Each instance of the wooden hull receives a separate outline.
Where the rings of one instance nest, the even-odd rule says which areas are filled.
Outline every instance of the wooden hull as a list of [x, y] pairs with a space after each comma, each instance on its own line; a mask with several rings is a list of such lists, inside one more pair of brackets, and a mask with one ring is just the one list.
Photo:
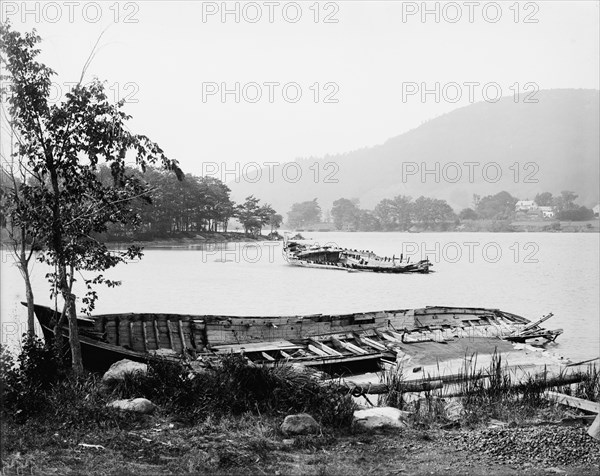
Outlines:
[[[104, 371], [113, 363], [124, 358], [141, 361], [158, 356], [174, 359], [184, 357], [191, 360], [226, 353], [241, 353], [254, 363], [270, 365], [281, 360], [288, 360], [307, 366], [345, 365], [378, 361], [383, 358], [394, 360], [398, 353], [398, 348], [412, 343], [452, 341], [463, 338], [484, 338], [497, 339], [517, 335], [520, 329], [531, 328], [532, 324], [525, 318], [495, 309], [443, 307], [420, 308], [333, 315], [258, 317], [132, 313], [98, 315], [90, 318], [78, 318], [78, 322], [84, 365], [89, 370]], [[35, 311], [48, 343], [54, 338], [53, 327], [57, 316], [54, 310], [36, 304]], [[68, 328], [60, 331], [68, 336]]]
[[413, 273], [428, 274], [433, 265], [427, 259], [413, 262], [399, 258], [380, 257], [369, 251], [360, 251], [330, 246], [310, 246], [305, 243], [286, 240], [284, 244], [284, 256], [288, 263], [294, 266], [352, 271], [398, 274], [409, 274]]

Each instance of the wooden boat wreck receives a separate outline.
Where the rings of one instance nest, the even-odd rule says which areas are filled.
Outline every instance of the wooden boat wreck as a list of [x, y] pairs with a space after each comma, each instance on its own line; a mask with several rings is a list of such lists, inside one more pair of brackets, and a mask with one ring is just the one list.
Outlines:
[[424, 274], [429, 273], [433, 264], [427, 259], [411, 262], [409, 257], [405, 259], [402, 254], [399, 259], [395, 256], [391, 257], [381, 257], [371, 251], [342, 248], [332, 245], [318, 246], [320, 245], [285, 239], [284, 244], [284, 257], [288, 263], [295, 266], [319, 268], [352, 271], [360, 271], [386, 273], [419, 273]]
[[[547, 316], [533, 323], [522, 317], [495, 309], [446, 307], [435, 307], [355, 313], [350, 314], [261, 317], [143, 313], [108, 314], [77, 318], [84, 366], [91, 370], [104, 371], [113, 363], [122, 359], [141, 361], [159, 357], [170, 359], [186, 359], [192, 362], [201, 362], [219, 355], [230, 353], [242, 354], [249, 362], [259, 365], [272, 365], [284, 361], [337, 374], [357, 373], [379, 369], [383, 365], [411, 361], [415, 368], [422, 365], [431, 348], [442, 349], [442, 359], [460, 359], [470, 350], [491, 354], [496, 348], [511, 349], [520, 345], [512, 341], [538, 339], [547, 333], [546, 340], [554, 340], [561, 330], [545, 331], [538, 326]], [[35, 312], [47, 342], [54, 340], [54, 326], [59, 314], [51, 308], [35, 305]], [[68, 327], [61, 329], [62, 335], [68, 335]]]

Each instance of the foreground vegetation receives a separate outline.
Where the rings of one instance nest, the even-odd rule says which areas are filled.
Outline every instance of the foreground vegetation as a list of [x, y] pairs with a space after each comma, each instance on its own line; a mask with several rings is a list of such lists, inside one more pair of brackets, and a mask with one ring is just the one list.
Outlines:
[[[53, 352], [36, 339], [26, 338], [21, 353], [16, 358], [6, 351], [1, 352], [0, 374], [2, 386], [2, 474], [362, 474], [521, 474], [527, 454], [519, 456], [517, 447], [510, 458], [493, 451], [501, 451], [493, 439], [525, 436], [536, 441], [575, 438], [573, 458], [556, 460], [574, 474], [595, 474], [599, 445], [584, 434], [584, 427], [560, 427], [565, 417], [583, 418], [541, 399], [542, 390], [529, 386], [526, 393], [510, 391], [507, 378], [497, 365], [489, 370], [500, 377], [485, 386], [480, 378], [460, 384], [469, 392], [461, 401], [463, 408], [458, 418], [453, 418], [441, 395], [427, 391], [422, 398], [410, 400], [402, 391], [402, 382], [380, 402], [411, 411], [407, 428], [364, 432], [352, 427], [352, 416], [356, 406], [354, 399], [334, 383], [327, 385], [286, 365], [269, 369], [249, 366], [240, 357], [228, 356], [217, 362], [212, 370], [196, 375], [184, 366], [165, 362], [150, 362], [147, 375], [135, 374], [118, 383], [106, 384], [94, 373], [76, 377], [61, 370]], [[312, 414], [322, 427], [318, 434], [292, 437], [282, 434], [279, 427], [286, 415], [301, 412]], [[105, 406], [112, 400], [133, 397], [147, 397], [159, 407], [151, 416], [122, 412]], [[584, 381], [571, 389], [577, 395], [598, 400], [600, 381], [597, 368], [591, 366]], [[541, 459], [528, 465], [528, 474], [546, 474], [546, 469], [555, 465], [553, 460]], [[508, 430], [490, 434], [489, 424], [500, 424]]]

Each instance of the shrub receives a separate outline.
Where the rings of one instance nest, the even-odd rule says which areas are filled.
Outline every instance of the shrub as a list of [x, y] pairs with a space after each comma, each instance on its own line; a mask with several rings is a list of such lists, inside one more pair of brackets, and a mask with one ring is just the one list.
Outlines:
[[211, 369], [200, 373], [187, 370], [184, 365], [160, 360], [148, 361], [148, 375], [135, 374], [128, 376], [123, 382], [113, 385], [110, 390], [114, 395], [122, 398], [145, 397], [192, 422], [205, 418], [208, 414], [221, 415], [231, 414], [238, 415], [248, 412], [270, 414], [286, 414], [292, 412], [308, 412], [325, 425], [336, 426], [350, 425], [355, 407], [351, 396], [340, 391], [338, 385], [320, 382], [308, 374], [300, 372], [285, 364], [268, 367], [249, 365], [242, 356], [232, 354], [221, 357], [215, 361]]
[[22, 349], [18, 356], [16, 366], [13, 357], [3, 348], [0, 369], [0, 378], [2, 389], [2, 413], [15, 415], [18, 421], [45, 410], [48, 402], [46, 392], [58, 379], [57, 365], [53, 350], [37, 337], [30, 334], [23, 334]]

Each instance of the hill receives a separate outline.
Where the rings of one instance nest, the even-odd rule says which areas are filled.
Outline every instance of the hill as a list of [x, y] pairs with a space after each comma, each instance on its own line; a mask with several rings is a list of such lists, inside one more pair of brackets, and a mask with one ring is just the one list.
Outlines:
[[[538, 103], [527, 103], [521, 98], [506, 97], [495, 103], [481, 102], [463, 107], [431, 120], [412, 130], [390, 139], [383, 144], [346, 153], [315, 159], [298, 159], [286, 169], [289, 180], [283, 180], [280, 167], [270, 184], [266, 170], [259, 182], [241, 181], [230, 186], [237, 200], [253, 193], [270, 203], [281, 213], [287, 213], [292, 203], [318, 198], [323, 209], [330, 208], [332, 202], [340, 197], [359, 198], [361, 207], [372, 208], [379, 200], [401, 194], [417, 197], [423, 195], [446, 200], [457, 210], [471, 205], [473, 194], [488, 195], [504, 190], [522, 199], [533, 198], [537, 192], [548, 191], [556, 194], [563, 190], [572, 190], [579, 194], [579, 203], [590, 207], [599, 202], [599, 103], [599, 90], [541, 90], [536, 96]], [[303, 178], [292, 183], [300, 169]], [[315, 174], [317, 167], [320, 172], [317, 181]]]

